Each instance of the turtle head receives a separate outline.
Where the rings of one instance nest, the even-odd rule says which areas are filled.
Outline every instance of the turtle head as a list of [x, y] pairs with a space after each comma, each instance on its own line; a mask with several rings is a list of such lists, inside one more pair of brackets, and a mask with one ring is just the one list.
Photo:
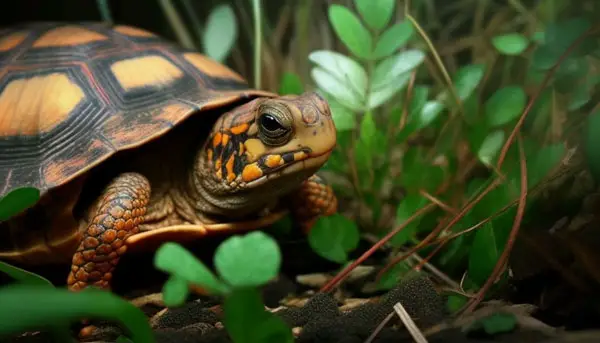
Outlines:
[[297, 95], [289, 95], [273, 98], [259, 98], [238, 107], [222, 115], [215, 124], [197, 160], [196, 166], [197, 186], [205, 199], [223, 210], [241, 210], [247, 208], [252, 204], [260, 205], [263, 199], [267, 202], [295, 188], [324, 165], [336, 144], [336, 131], [328, 103], [321, 96], [314, 92]]

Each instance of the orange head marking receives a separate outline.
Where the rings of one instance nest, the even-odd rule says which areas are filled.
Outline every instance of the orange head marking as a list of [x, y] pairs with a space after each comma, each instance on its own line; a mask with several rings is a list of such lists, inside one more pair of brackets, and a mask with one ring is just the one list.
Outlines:
[[246, 197], [250, 191], [256, 189], [257, 194], [267, 194], [275, 196], [296, 187], [305, 179], [316, 172], [327, 160], [336, 143], [336, 131], [329, 107], [326, 101], [316, 93], [307, 93], [297, 96], [291, 95], [273, 98], [257, 98], [222, 115], [215, 125], [202, 155], [204, 164], [213, 168], [201, 168], [202, 175], [212, 184], [206, 188], [216, 194], [226, 194], [232, 196], [243, 189]]

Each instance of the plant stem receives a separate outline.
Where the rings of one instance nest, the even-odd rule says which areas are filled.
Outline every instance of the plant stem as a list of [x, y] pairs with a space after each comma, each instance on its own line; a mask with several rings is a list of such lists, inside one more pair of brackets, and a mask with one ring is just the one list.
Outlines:
[[252, 0], [252, 7], [254, 26], [254, 86], [257, 90], [261, 88], [261, 58], [262, 36], [262, 24], [260, 19], [261, 17], [261, 0]]
[[111, 14], [110, 7], [108, 3], [108, 0], [97, 0], [97, 5], [101, 15], [102, 21], [106, 22], [111, 25], [115, 22], [114, 21]]

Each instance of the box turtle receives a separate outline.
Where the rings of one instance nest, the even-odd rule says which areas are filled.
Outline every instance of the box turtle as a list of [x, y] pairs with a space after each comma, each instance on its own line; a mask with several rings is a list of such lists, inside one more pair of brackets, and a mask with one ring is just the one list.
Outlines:
[[109, 289], [112, 274], [121, 256], [134, 247], [156, 247], [156, 243], [202, 237], [213, 232], [226, 232], [237, 229], [259, 229], [288, 213], [307, 231], [319, 216], [336, 212], [337, 202], [331, 188], [315, 173], [324, 165], [336, 143], [336, 132], [328, 103], [315, 92], [283, 96], [251, 88], [242, 77], [227, 67], [196, 52], [184, 49], [154, 34], [138, 28], [97, 23], [26, 23], [0, 32], [0, 197], [17, 188], [28, 186], [40, 189], [40, 199], [36, 204], [0, 224], [0, 259], [27, 266], [49, 263], [71, 263], [67, 284], [70, 289], [77, 290], [90, 286]]

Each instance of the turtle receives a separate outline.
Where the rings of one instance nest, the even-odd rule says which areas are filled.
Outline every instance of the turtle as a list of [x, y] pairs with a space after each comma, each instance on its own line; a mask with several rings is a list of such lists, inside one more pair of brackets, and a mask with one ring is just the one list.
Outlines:
[[288, 213], [303, 231], [311, 230], [317, 218], [337, 213], [337, 199], [331, 186], [319, 174], [336, 145], [336, 129], [328, 101], [316, 91], [284, 95], [254, 88], [237, 72], [202, 53], [185, 47], [141, 27], [93, 22], [28, 22], [9, 27], [0, 32], [0, 196], [4, 197], [19, 187], [36, 187], [39, 191], [39, 201], [0, 224], [0, 259], [21, 266], [38, 266], [53, 263], [70, 264], [65, 287], [74, 291], [92, 287], [110, 290], [112, 275], [124, 253], [140, 248], [154, 248], [161, 242], [201, 238], [209, 234], [261, 229]]

